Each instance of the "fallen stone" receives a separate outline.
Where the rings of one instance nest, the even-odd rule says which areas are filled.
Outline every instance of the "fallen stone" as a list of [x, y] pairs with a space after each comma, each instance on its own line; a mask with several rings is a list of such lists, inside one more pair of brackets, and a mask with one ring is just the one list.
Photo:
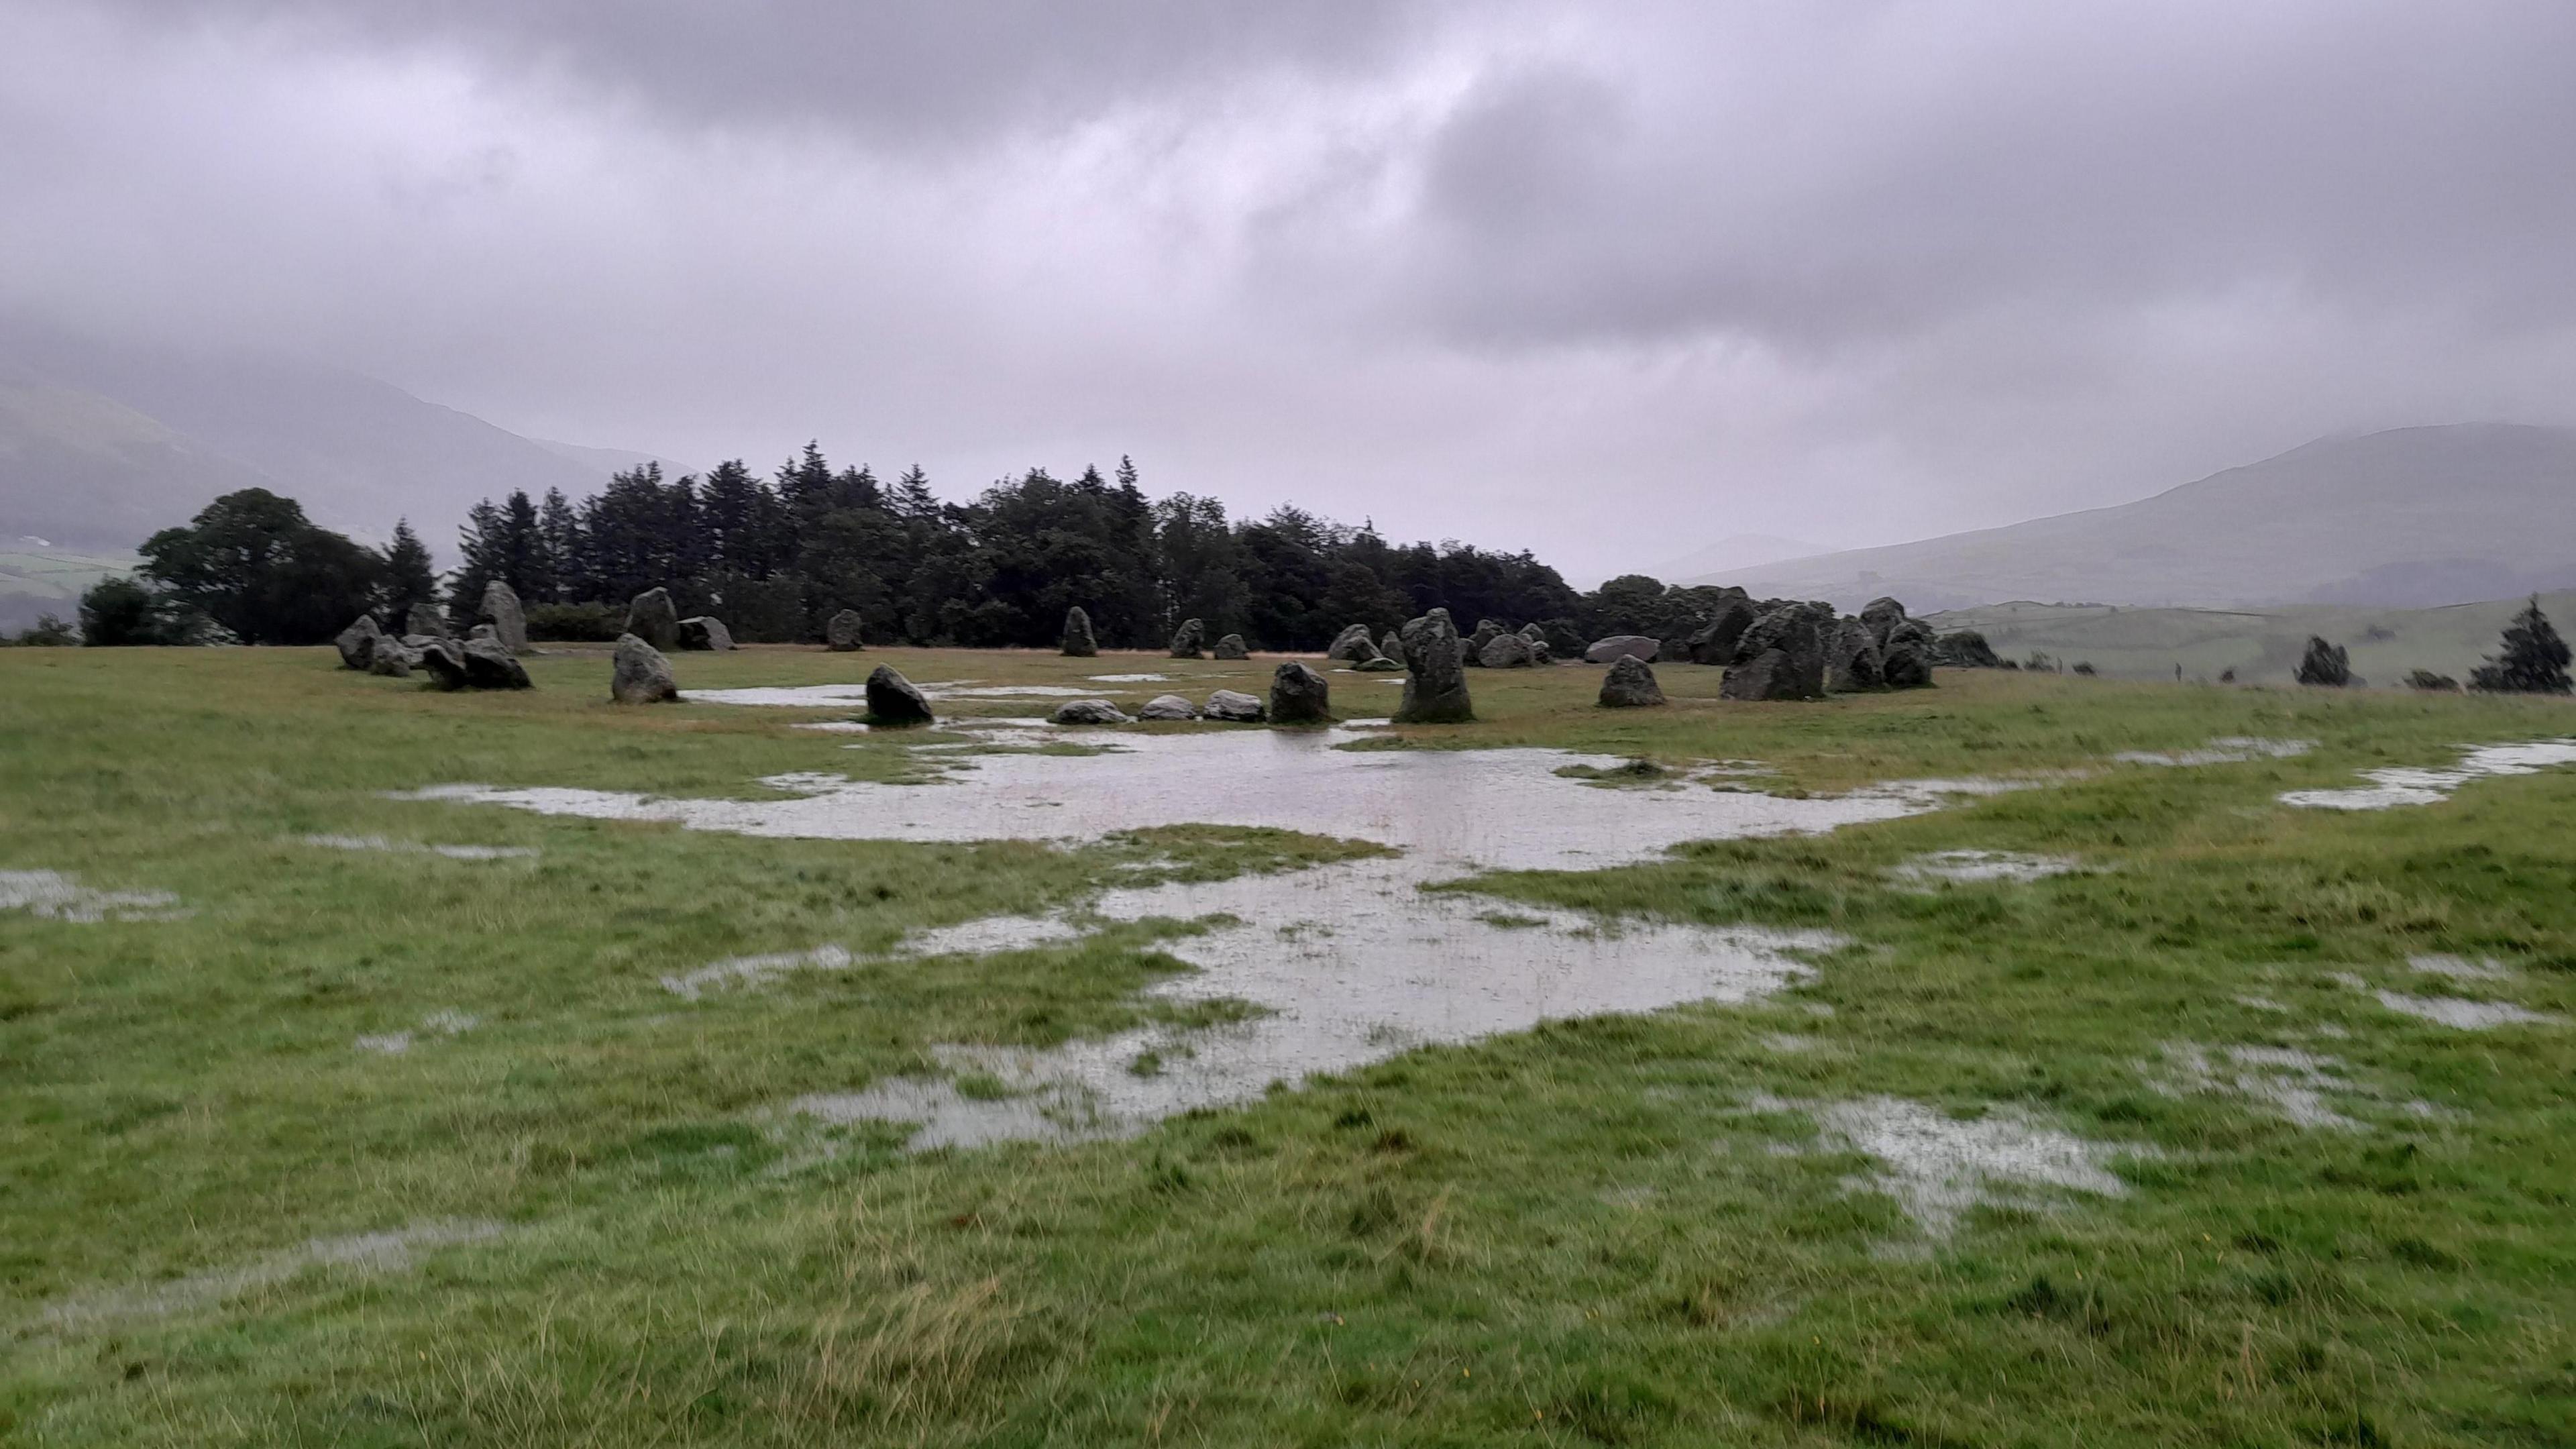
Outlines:
[[452, 639], [434, 635], [418, 635], [419, 642], [415, 647], [416, 657], [415, 666], [427, 674], [435, 687], [445, 692], [468, 688], [465, 660], [460, 646]]
[[1096, 657], [1098, 649], [1091, 621], [1086, 611], [1078, 605], [1068, 609], [1061, 634], [1060, 654], [1070, 657]]
[[401, 641], [380, 635], [373, 648], [368, 668], [370, 673], [383, 677], [409, 678], [419, 655], [404, 647]]
[[612, 701], [625, 704], [644, 704], [679, 701], [680, 696], [669, 660], [662, 652], [638, 636], [626, 633], [618, 639], [614, 650], [612, 676]]
[[1267, 710], [1261, 699], [1246, 693], [1219, 689], [1210, 695], [1201, 713], [1203, 718], [1215, 721], [1247, 723], [1260, 723], [1268, 718]]
[[1295, 660], [1281, 663], [1275, 671], [1270, 693], [1268, 712], [1271, 723], [1298, 725], [1330, 722], [1329, 686], [1324, 676]]
[[1051, 721], [1058, 725], [1103, 725], [1126, 724], [1134, 721], [1109, 700], [1096, 698], [1068, 701], [1052, 712]]
[[529, 689], [533, 684], [522, 663], [496, 638], [472, 638], [461, 646], [467, 686], [479, 689]]
[[904, 676], [889, 666], [881, 665], [875, 668], [866, 680], [867, 722], [878, 727], [909, 727], [927, 725], [934, 721], [927, 697]]
[[1139, 710], [1138, 718], [1146, 720], [1176, 721], [1197, 719], [1198, 711], [1187, 698], [1174, 694], [1163, 694], [1149, 701]]
[[1616, 635], [1596, 641], [1585, 650], [1584, 658], [1587, 663], [1609, 664], [1623, 657], [1634, 658], [1649, 664], [1653, 663], [1662, 651], [1659, 640], [1640, 635]]
[[497, 579], [487, 582], [476, 617], [492, 627], [500, 643], [514, 655], [528, 653], [528, 639], [523, 606], [519, 597], [507, 582]]
[[467, 639], [472, 640], [482, 640], [500, 643], [499, 636], [494, 626], [489, 624], [475, 624], [468, 632]]
[[716, 651], [732, 650], [736, 647], [728, 628], [720, 620], [710, 616], [694, 616], [678, 621], [679, 646], [685, 650]]
[[1667, 701], [1648, 662], [1632, 654], [1622, 654], [1617, 657], [1606, 674], [1598, 696], [1598, 705], [1607, 708], [1663, 706]]
[[334, 641], [345, 668], [362, 671], [371, 667], [377, 642], [386, 638], [372, 616], [362, 614], [338, 635]]
[[1494, 635], [1477, 653], [1478, 662], [1485, 668], [1532, 668], [1541, 660], [1530, 639], [1516, 632]]
[[656, 648], [667, 651], [678, 647], [678, 615], [668, 589], [656, 586], [638, 595], [632, 601], [623, 632], [635, 635]]
[[1980, 631], [1967, 629], [1940, 636], [1935, 640], [1934, 663], [1953, 667], [1996, 669], [2005, 668], [2005, 662], [2000, 658]]
[[837, 612], [826, 622], [826, 649], [831, 652], [856, 652], [864, 649], [864, 621], [855, 610], [844, 609]]
[[1356, 662], [1376, 655], [1380, 652], [1372, 638], [1369, 626], [1365, 624], [1353, 624], [1346, 627], [1336, 635], [1326, 652], [1326, 660], [1338, 662]]
[[1249, 650], [1246, 642], [1241, 634], [1228, 634], [1216, 642], [1212, 656], [1221, 660], [1243, 660], [1249, 658]]

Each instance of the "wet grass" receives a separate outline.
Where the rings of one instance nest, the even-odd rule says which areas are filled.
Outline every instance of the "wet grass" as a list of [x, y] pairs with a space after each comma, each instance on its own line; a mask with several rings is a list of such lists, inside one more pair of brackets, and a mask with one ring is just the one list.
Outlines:
[[[1703, 843], [1615, 872], [1485, 876], [1496, 919], [1541, 906], [1683, 921], [1830, 928], [1849, 940], [1806, 985], [1761, 1004], [1559, 1024], [1475, 1046], [1431, 1050], [1121, 1142], [904, 1155], [896, 1131], [777, 1132], [776, 1103], [924, 1070], [942, 1041], [1042, 1046], [1138, 1024], [1137, 989], [1176, 968], [1148, 929], [988, 956], [866, 962], [682, 1001], [658, 982], [720, 958], [839, 943], [865, 953], [914, 930], [1074, 903], [1102, 887], [1300, 867], [1354, 847], [1275, 832], [1167, 828], [1080, 849], [776, 840], [388, 801], [381, 792], [453, 780], [738, 795], [792, 770], [910, 778], [896, 743], [788, 728], [832, 711], [609, 707], [603, 654], [539, 657], [530, 694], [445, 696], [334, 672], [327, 650], [0, 653], [0, 869], [61, 869], [100, 889], [173, 891], [195, 914], [177, 922], [0, 921], [0, 1442], [80, 1444], [2528, 1444], [2576, 1441], [2576, 1057], [2566, 1025], [2461, 1032], [2384, 1009], [2374, 990], [2471, 996], [2576, 1018], [2576, 771], [2472, 784], [2445, 805], [2364, 816], [2280, 808], [2272, 797], [2379, 765], [2447, 763], [2453, 744], [2576, 734], [2565, 704], [1946, 675], [1937, 691], [1786, 707], [1718, 703], [1715, 670], [1660, 670], [1672, 709], [1599, 712], [1591, 668], [1472, 675], [1483, 723], [1392, 734], [1395, 749], [1557, 744], [1682, 772], [1705, 758], [1766, 761], [1742, 788], [1824, 791], [1898, 777], [2030, 774], [2046, 786], [1827, 836]], [[2003, 1108], [2160, 1154], [2118, 1164], [2128, 1195], [1973, 1209], [1948, 1239], [1928, 1237], [1798, 1105], [1878, 1096], [1970, 1116]], [[684, 686], [850, 682], [883, 660], [922, 680], [1061, 684], [1144, 670], [1180, 679], [1098, 687], [1128, 708], [1163, 690], [1260, 689], [1269, 667], [1109, 657], [754, 650], [679, 659]], [[271, 1258], [309, 1240], [449, 1220], [502, 1222], [502, 1236], [419, 1252], [408, 1271], [329, 1263], [178, 1312], [49, 1325], [44, 1305]], [[2172, 1087], [2171, 1043], [2304, 1049], [2365, 1090], [2329, 1100], [2366, 1130], [2301, 1128], [2260, 1100]], [[1898, 885], [1889, 868], [1949, 848], [2075, 857], [2088, 871], [2024, 884]], [[2115, 751], [2188, 749], [2230, 734], [2317, 740], [2312, 755], [2187, 770], [2105, 764]], [[537, 858], [485, 862], [311, 847], [308, 833], [535, 848]], [[2505, 981], [2428, 979], [2404, 964], [2422, 951], [2504, 960]], [[1395, 689], [1336, 672], [1342, 714], [1384, 715]], [[974, 714], [1041, 714], [1043, 701], [973, 700]], [[405, 1031], [403, 1054], [357, 1051], [356, 1037]]]

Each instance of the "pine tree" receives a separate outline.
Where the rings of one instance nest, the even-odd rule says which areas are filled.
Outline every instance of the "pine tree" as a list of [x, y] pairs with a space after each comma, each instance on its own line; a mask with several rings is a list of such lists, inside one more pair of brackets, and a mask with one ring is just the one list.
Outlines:
[[387, 583], [381, 613], [390, 631], [401, 634], [411, 606], [420, 603], [436, 603], [437, 581], [429, 553], [406, 518], [398, 521], [390, 546], [384, 551]]
[[538, 529], [550, 567], [551, 588], [545, 599], [555, 603], [589, 598], [591, 570], [578, 514], [559, 489], [548, 489], [539, 511]]
[[2571, 650], [2541, 610], [2536, 594], [2503, 633], [2501, 652], [2473, 671], [2470, 687], [2483, 691], [2524, 693], [2567, 694], [2571, 692]]
[[925, 472], [917, 462], [901, 476], [894, 487], [891, 506], [896, 515], [906, 519], [931, 520], [938, 516], [941, 507], [930, 489]]
[[500, 509], [487, 498], [470, 508], [467, 521], [460, 531], [459, 542], [460, 564], [450, 578], [446, 611], [451, 619], [471, 621], [479, 609], [484, 588], [494, 578], [505, 577], [508, 528]]

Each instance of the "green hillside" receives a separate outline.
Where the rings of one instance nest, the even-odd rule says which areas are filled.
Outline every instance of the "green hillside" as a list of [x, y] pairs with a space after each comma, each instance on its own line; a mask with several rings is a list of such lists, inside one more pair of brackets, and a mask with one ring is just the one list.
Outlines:
[[[2171, 680], [2178, 665], [2186, 678], [2212, 679], [2231, 667], [2241, 683], [2289, 683], [2308, 637], [2318, 635], [2349, 648], [2353, 670], [2373, 684], [2396, 686], [2416, 667], [2460, 678], [2496, 647], [2501, 630], [2525, 600], [2513, 599], [2422, 609], [2393, 609], [2356, 606], [2300, 606], [2257, 611], [2012, 603], [1949, 611], [1931, 617], [1940, 629], [1977, 628], [2004, 657], [2019, 660], [2038, 650], [2069, 663], [2090, 661], [2103, 676]], [[2576, 590], [2541, 595], [2544, 610], [2564, 627], [2576, 627]]]
[[134, 556], [36, 547], [22, 543], [14, 547], [0, 546], [0, 629], [22, 629], [43, 614], [53, 613], [67, 620], [73, 619], [79, 595], [104, 577], [132, 571], [140, 561]]

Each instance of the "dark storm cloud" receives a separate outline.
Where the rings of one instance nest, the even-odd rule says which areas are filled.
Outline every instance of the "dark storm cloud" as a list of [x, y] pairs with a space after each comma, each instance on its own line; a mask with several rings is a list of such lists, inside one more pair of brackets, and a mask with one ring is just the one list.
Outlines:
[[885, 464], [922, 457], [953, 493], [1009, 467], [1138, 455], [1152, 481], [1259, 507], [1284, 498], [1413, 533], [1530, 547], [1595, 573], [1746, 531], [1864, 544], [2118, 500], [2338, 430], [2485, 417], [2576, 423], [2574, 7], [2557, 0], [2092, 0], [1402, 0], [965, 0], [941, 4], [232, 0], [0, 0], [0, 305], [133, 332], [254, 340], [358, 367], [519, 428], [698, 459], [779, 453], [810, 436]]

